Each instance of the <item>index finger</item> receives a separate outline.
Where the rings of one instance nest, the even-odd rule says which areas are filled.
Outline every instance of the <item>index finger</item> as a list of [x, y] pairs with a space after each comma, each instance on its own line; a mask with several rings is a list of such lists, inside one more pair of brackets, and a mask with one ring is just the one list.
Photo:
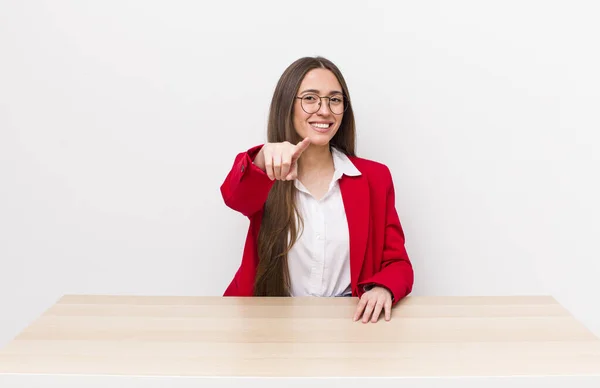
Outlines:
[[354, 315], [353, 320], [356, 321], [360, 318], [367, 303], [367, 299], [365, 298], [360, 298]]
[[311, 143], [310, 138], [306, 137], [300, 142], [295, 146], [293, 153], [293, 157], [298, 157], [308, 148]]

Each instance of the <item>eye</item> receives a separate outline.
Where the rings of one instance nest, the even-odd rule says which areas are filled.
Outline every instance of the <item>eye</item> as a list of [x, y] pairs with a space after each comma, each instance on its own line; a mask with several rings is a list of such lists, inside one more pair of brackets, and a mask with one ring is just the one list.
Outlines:
[[313, 102], [317, 100], [316, 96], [312, 95], [307, 95], [301, 98], [303, 99], [303, 100], [307, 102]]
[[334, 103], [338, 104], [343, 102], [343, 98], [339, 96], [334, 96], [336, 97], [331, 97], [330, 100], [333, 104]]

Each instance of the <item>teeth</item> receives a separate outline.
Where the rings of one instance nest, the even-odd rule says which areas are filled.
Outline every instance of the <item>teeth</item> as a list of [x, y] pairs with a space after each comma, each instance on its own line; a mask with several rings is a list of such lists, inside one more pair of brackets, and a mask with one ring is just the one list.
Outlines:
[[314, 124], [310, 124], [313, 126], [319, 128], [327, 128], [331, 125], [329, 124], [313, 123]]

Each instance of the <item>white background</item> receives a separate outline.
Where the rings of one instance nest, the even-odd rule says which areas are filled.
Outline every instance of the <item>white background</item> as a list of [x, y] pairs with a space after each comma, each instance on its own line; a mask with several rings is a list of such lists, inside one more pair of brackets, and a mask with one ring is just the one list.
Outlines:
[[86, 293], [158, 295], [221, 295], [239, 265], [248, 221], [222, 204], [219, 188], [237, 153], [265, 140], [267, 110], [274, 87], [283, 70], [298, 57], [322, 55], [336, 62], [346, 77], [356, 113], [359, 155], [388, 164], [395, 180], [398, 211], [406, 233], [407, 247], [416, 271], [414, 295], [492, 295], [551, 294], [590, 329], [600, 336], [600, 204], [600, 94], [599, 5], [577, 1], [418, 1], [322, 1], [28, 1], [1, 1], [0, 7], [0, 345], [6, 343], [64, 293]]

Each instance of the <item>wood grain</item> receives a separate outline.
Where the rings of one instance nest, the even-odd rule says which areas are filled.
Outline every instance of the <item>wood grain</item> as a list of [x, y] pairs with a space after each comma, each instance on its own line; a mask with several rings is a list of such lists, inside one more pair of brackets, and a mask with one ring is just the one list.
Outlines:
[[69, 295], [62, 298], [0, 352], [0, 373], [168, 376], [271, 376], [279, 377], [332, 376], [517, 376], [600, 375], [600, 341], [552, 298], [544, 296], [476, 297], [407, 297], [394, 308], [391, 321], [365, 324], [351, 320], [357, 302], [356, 298], [253, 298]]

